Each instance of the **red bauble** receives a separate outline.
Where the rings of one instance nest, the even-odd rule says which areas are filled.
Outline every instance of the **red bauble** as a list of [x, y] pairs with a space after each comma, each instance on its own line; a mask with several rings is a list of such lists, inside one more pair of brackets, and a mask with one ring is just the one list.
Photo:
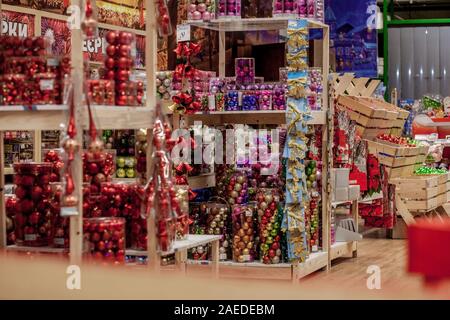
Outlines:
[[41, 49], [45, 49], [45, 42], [43, 37], [37, 37], [34, 41], [34, 46], [37, 50]]
[[131, 52], [130, 51], [130, 46], [128, 45], [120, 45], [119, 50], [119, 52], [120, 56], [129, 58]]
[[114, 80], [115, 78], [115, 74], [114, 70], [108, 70], [106, 73], [106, 79], [109, 80]]
[[117, 80], [122, 81], [128, 81], [130, 77], [130, 71], [123, 69], [119, 69], [117, 73]]
[[117, 67], [121, 69], [128, 69], [129, 67], [129, 59], [125, 57], [121, 57], [121, 59], [120, 57], [118, 61], [117, 59]]
[[117, 37], [118, 37], [116, 32], [114, 31], [109, 31], [108, 33], [107, 31], [106, 38], [107, 42], [112, 45], [116, 43]]
[[277, 251], [275, 250], [279, 249], [279, 245], [278, 242], [273, 242], [271, 248], [271, 249]]
[[27, 190], [23, 187], [22, 186], [18, 186], [15, 190], [15, 195], [16, 193], [17, 198], [22, 199], [24, 199], [25, 198], [27, 194]]
[[116, 48], [117, 47], [113, 45], [109, 45], [108, 47], [107, 45], [106, 52], [109, 57], [114, 57], [117, 51]]
[[55, 173], [51, 173], [50, 176], [50, 182], [58, 182], [59, 180], [59, 175]]
[[130, 45], [132, 41], [132, 34], [129, 32], [121, 31], [119, 34], [119, 40], [120, 44], [125, 45]]
[[270, 248], [268, 255], [269, 253], [269, 257], [271, 258], [275, 257], [276, 253], [276, 251], [271, 249]]
[[33, 186], [34, 182], [34, 176], [29, 175], [25, 175], [23, 176], [22, 176], [21, 180], [21, 184], [24, 186]]
[[30, 37], [28, 37], [24, 39], [23, 43], [24, 47], [26, 47], [28, 49], [32, 49], [33, 45], [33, 39]]
[[100, 240], [97, 244], [97, 249], [101, 251], [105, 250], [105, 242], [101, 241]]
[[100, 239], [100, 234], [96, 232], [94, 232], [91, 236], [91, 241], [94, 242], [98, 242]]
[[95, 175], [99, 173], [99, 168], [97, 164], [98, 163], [92, 162], [88, 164], [88, 170], [91, 175]]
[[36, 211], [32, 213], [29, 217], [29, 223], [35, 225], [37, 225], [39, 222], [39, 220], [41, 216], [40, 212]]
[[43, 195], [43, 189], [41, 187], [37, 186], [34, 186], [31, 192], [31, 196], [34, 201], [37, 201], [41, 199]]
[[109, 69], [114, 69], [115, 64], [115, 60], [113, 58], [109, 57], [107, 59], [106, 57], [105, 63], [105, 67]]

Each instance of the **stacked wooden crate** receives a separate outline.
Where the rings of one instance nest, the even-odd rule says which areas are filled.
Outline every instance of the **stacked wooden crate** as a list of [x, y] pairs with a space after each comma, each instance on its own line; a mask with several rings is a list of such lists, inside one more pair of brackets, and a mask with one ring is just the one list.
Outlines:
[[358, 134], [363, 138], [371, 140], [380, 134], [388, 134], [392, 132], [396, 132], [403, 127], [409, 113], [406, 111], [393, 105], [377, 99], [364, 97], [359, 97], [345, 96], [342, 95], [338, 97], [337, 104], [349, 112], [350, 119], [356, 122]]
[[421, 165], [424, 161], [428, 152], [428, 147], [426, 146], [410, 147], [393, 144], [386, 141], [377, 139], [376, 141], [367, 140], [368, 150], [369, 152], [377, 156], [380, 164], [385, 165], [389, 179], [413, 175], [415, 169]]
[[448, 202], [450, 186], [450, 178], [449, 174], [442, 174], [440, 175], [435, 175], [423, 176], [415, 175], [408, 177], [395, 178], [390, 180], [391, 183], [396, 185], [397, 195], [401, 200], [409, 211], [418, 213], [431, 211], [439, 207]]

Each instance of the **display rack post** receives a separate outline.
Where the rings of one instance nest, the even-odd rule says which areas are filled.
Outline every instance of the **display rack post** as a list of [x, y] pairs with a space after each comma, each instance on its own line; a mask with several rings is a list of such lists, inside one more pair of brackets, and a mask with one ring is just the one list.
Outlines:
[[[77, 26], [71, 30], [71, 48], [72, 80], [73, 96], [75, 108], [75, 117], [77, 136], [74, 138], [81, 147], [83, 144], [83, 116], [86, 112], [83, 97], [84, 72], [82, 46], [83, 48], [83, 37], [81, 28]], [[75, 158], [72, 165], [72, 173], [75, 184], [75, 194], [79, 199], [77, 207], [78, 214], [70, 217], [70, 258], [71, 264], [80, 264], [83, 250], [83, 234], [82, 230], [83, 214], [82, 183], [83, 179], [82, 170], [82, 147], [75, 154]], [[80, 8], [82, 7], [81, 0], [71, 0], [71, 4]]]
[[219, 77], [225, 77], [226, 75], [226, 32], [224, 31], [219, 31]]
[[[157, 50], [157, 29], [155, 13], [155, 5], [154, 0], [146, 0], [146, 36], [145, 59], [147, 82], [147, 92], [146, 107], [155, 109], [156, 103], [156, 86], [157, 58], [156, 52]], [[151, 269], [158, 270], [160, 266], [160, 258], [157, 252], [156, 233], [154, 217], [150, 214], [147, 220], [148, 240], [147, 245], [148, 249], [148, 265]], [[150, 180], [153, 160], [152, 157], [152, 127], [147, 128], [147, 178]]]
[[[4, 132], [0, 130], [0, 249], [6, 247], [7, 241], [6, 219], [5, 208], [5, 189], [4, 191], [5, 181], [4, 170], [5, 166], [4, 155]], [[0, 9], [0, 15], [1, 13], [1, 7]], [[0, 26], [1, 24], [1, 18], [0, 20]], [[1, 0], [0, 3], [1, 6]]]

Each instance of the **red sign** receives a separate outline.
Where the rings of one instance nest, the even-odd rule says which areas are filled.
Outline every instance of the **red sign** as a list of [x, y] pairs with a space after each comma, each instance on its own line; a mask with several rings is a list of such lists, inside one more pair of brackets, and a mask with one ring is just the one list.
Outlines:
[[6, 34], [12, 36], [17, 36], [21, 37], [34, 36], [34, 21], [35, 17], [32, 15], [14, 12], [6, 11], [1, 11], [2, 18], [1, 33]]
[[66, 21], [48, 18], [42, 17], [41, 22], [41, 35], [46, 36], [50, 41], [53, 55], [62, 55], [69, 54], [71, 49], [71, 33]]

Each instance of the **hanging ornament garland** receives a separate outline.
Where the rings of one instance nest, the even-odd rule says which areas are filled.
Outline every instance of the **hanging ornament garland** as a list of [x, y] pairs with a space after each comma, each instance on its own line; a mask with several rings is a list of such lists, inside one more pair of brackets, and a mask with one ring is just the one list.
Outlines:
[[160, 37], [169, 36], [173, 33], [172, 27], [169, 12], [167, 5], [167, 1], [165, 0], [156, 0], [155, 2], [156, 16], [158, 29], [158, 33]]
[[81, 27], [86, 38], [90, 39], [95, 38], [97, 37], [98, 33], [98, 23], [96, 13], [96, 9], [95, 0], [85, 0], [84, 11], [84, 16], [83, 20], [81, 24]]
[[283, 156], [287, 159], [286, 178], [286, 195], [285, 212], [282, 227], [286, 231], [287, 241], [287, 249], [288, 259], [292, 262], [304, 262], [308, 256], [308, 249], [305, 228], [305, 209], [308, 199], [304, 161], [307, 151], [307, 144], [308, 140], [306, 134], [308, 129], [307, 122], [311, 117], [306, 98], [307, 74], [308, 61], [307, 57], [308, 45], [308, 29], [306, 20], [290, 20], [288, 24], [287, 37], [288, 91], [288, 95], [286, 115], [286, 122], [288, 127], [286, 145]]
[[69, 95], [69, 119], [66, 133], [66, 137], [62, 141], [62, 147], [64, 151], [64, 161], [65, 165], [63, 177], [64, 177], [64, 186], [65, 184], [64, 194], [62, 200], [62, 205], [68, 208], [72, 208], [77, 206], [79, 200], [75, 194], [75, 186], [73, 178], [72, 168], [72, 164], [75, 158], [75, 155], [78, 151], [80, 147], [79, 143], [77, 142], [75, 138], [77, 134], [75, 116], [75, 105], [74, 101], [73, 88]]
[[177, 194], [172, 182], [171, 171], [171, 162], [167, 152], [167, 135], [169, 126], [167, 121], [163, 117], [160, 103], [158, 103], [156, 109], [155, 121], [153, 129], [153, 152], [152, 156], [153, 160], [153, 165], [148, 183], [144, 189], [144, 210], [143, 214], [145, 218], [152, 217], [155, 221], [157, 237], [157, 250], [160, 252], [171, 252], [177, 235], [182, 231], [187, 235], [189, 227], [189, 221], [188, 214], [183, 213], [177, 200]]
[[201, 102], [194, 100], [195, 94], [192, 84], [198, 70], [192, 66], [191, 58], [199, 54], [201, 50], [201, 45], [191, 42], [179, 42], [176, 49], [174, 51], [177, 56], [177, 63], [173, 77], [173, 82], [182, 82], [182, 91], [173, 96], [172, 99], [174, 103], [170, 108], [173, 112], [177, 112], [181, 114], [192, 114], [201, 110]]

